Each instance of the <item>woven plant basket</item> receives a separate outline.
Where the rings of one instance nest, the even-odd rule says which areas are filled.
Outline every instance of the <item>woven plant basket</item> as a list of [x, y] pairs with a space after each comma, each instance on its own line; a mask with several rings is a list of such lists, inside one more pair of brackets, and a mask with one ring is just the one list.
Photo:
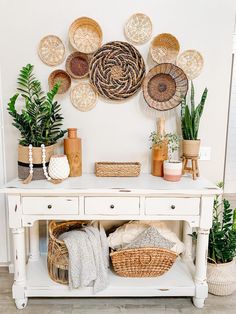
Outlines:
[[[18, 145], [18, 176], [20, 179], [25, 180], [29, 175], [29, 147], [27, 146]], [[33, 171], [33, 176], [32, 180], [40, 180], [45, 179], [45, 176], [43, 171], [42, 156], [42, 151], [41, 147], [33, 147], [32, 149], [33, 165], [34, 173]], [[48, 166], [50, 158], [54, 153], [55, 145], [45, 146], [46, 156], [46, 166]]]
[[114, 252], [111, 252], [110, 256], [114, 270], [119, 276], [126, 277], [155, 277], [160, 276], [170, 270], [176, 259], [178, 255], [174, 252], [167, 249], [157, 248], [138, 248], [134, 249], [126, 249]]
[[216, 295], [221, 296], [231, 295], [235, 290], [236, 292], [236, 273], [235, 260], [232, 261], [228, 263], [217, 264], [215, 263], [209, 263], [208, 261], [207, 270], [207, 277], [208, 289], [209, 293]]
[[58, 239], [60, 235], [71, 230], [79, 229], [85, 222], [83, 221], [69, 221], [56, 223], [55, 221], [51, 221], [48, 228], [49, 232], [48, 254], [47, 259], [48, 272], [51, 279], [56, 282], [62, 284], [68, 284], [68, 269], [69, 257], [67, 248], [64, 242]]
[[140, 175], [141, 165], [139, 162], [96, 162], [95, 165], [95, 172], [96, 176], [101, 177], [135, 177]]

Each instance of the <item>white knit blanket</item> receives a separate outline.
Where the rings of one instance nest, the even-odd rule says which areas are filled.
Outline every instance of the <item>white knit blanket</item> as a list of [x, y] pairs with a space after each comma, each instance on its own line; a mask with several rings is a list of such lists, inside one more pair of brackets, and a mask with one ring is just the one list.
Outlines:
[[69, 287], [74, 288], [92, 286], [94, 287], [94, 293], [98, 292], [107, 287], [108, 281], [109, 253], [107, 238], [104, 229], [100, 223], [94, 221], [94, 223], [79, 230], [74, 230], [65, 233], [60, 236], [60, 240], [64, 240], [69, 253]]

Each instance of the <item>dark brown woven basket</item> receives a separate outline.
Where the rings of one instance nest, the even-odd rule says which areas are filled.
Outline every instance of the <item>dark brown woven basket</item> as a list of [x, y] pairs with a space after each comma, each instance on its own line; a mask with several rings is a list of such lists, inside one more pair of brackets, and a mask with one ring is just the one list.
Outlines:
[[83, 224], [87, 222], [83, 221], [71, 221], [59, 222], [51, 221], [48, 228], [49, 232], [48, 254], [47, 259], [48, 272], [51, 279], [58, 283], [64, 284], [68, 284], [68, 269], [69, 257], [67, 248], [64, 242], [58, 239], [60, 235], [71, 230], [80, 229]]
[[155, 277], [160, 276], [167, 272], [171, 268], [175, 261], [178, 255], [174, 252], [167, 249], [157, 248], [138, 248], [136, 249], [126, 249], [113, 252], [112, 251], [110, 255], [112, 262], [114, 270], [119, 276], [126, 277]]

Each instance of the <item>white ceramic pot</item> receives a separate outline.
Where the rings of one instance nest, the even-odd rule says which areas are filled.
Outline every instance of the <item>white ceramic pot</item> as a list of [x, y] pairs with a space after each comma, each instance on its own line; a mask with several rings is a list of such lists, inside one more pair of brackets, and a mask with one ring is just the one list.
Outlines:
[[164, 179], [168, 181], [173, 181], [175, 182], [180, 180], [182, 175], [182, 162], [180, 161], [174, 161], [172, 162], [168, 161], [164, 161]]
[[49, 175], [52, 179], [58, 179], [62, 180], [68, 178], [70, 171], [70, 169], [67, 157], [66, 155], [53, 155], [50, 160], [48, 169]]

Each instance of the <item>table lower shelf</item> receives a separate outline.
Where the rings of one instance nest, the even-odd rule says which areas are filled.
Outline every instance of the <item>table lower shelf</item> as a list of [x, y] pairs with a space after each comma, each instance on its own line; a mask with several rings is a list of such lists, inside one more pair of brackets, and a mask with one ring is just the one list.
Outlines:
[[138, 297], [171, 296], [195, 296], [195, 285], [191, 274], [188, 268], [179, 257], [169, 272], [160, 277], [150, 278], [128, 278], [117, 276], [113, 271], [109, 270], [109, 284], [107, 288], [98, 293], [94, 294], [93, 288], [89, 287], [76, 289], [71, 289], [65, 285], [58, 284], [51, 280], [48, 274], [46, 256], [42, 255], [37, 261], [29, 261], [27, 265], [27, 283], [25, 292], [27, 297]]

